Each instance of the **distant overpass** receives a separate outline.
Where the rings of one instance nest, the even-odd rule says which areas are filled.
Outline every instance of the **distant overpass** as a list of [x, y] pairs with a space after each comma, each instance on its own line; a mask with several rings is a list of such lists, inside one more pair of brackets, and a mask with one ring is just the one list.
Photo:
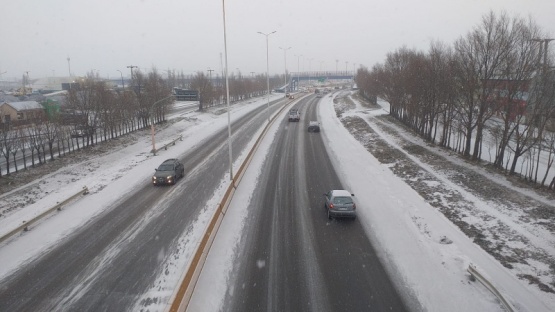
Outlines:
[[293, 72], [289, 73], [289, 81], [288, 85], [275, 90], [283, 92], [283, 90], [286, 86], [288, 91], [298, 91], [299, 83], [304, 81], [325, 82], [331, 80], [353, 80], [354, 76], [352, 71], [312, 71], [308, 72]]

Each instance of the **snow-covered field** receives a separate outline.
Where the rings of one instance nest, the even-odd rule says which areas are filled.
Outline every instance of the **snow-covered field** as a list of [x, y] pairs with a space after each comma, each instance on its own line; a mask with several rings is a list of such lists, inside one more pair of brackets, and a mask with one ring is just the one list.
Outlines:
[[[357, 195], [359, 218], [399, 286], [429, 311], [489, 311], [502, 309], [496, 299], [480, 283], [469, 281], [468, 265], [473, 264], [521, 311], [550, 311], [555, 305], [555, 294], [540, 290], [539, 284], [555, 289], [555, 258], [553, 229], [542, 223], [550, 223], [549, 214], [543, 219], [528, 206], [554, 211], [555, 201], [530, 190], [514, 185], [501, 176], [460, 160], [457, 156], [428, 145], [382, 117], [387, 109], [363, 106], [354, 96], [350, 101], [336, 93], [321, 99], [319, 117], [322, 127], [322, 135], [328, 144], [330, 154], [345, 185]], [[0, 246], [0, 279], [24, 262], [35, 257], [120, 198], [135, 186], [149, 180], [152, 171], [163, 159], [177, 156], [196, 144], [207, 135], [206, 129], [220, 129], [227, 125], [227, 114], [191, 112], [184, 116], [177, 116], [170, 125], [157, 133], [157, 140], [161, 143], [182, 134], [185, 140], [156, 156], [150, 155], [150, 138], [147, 132], [134, 134], [117, 148], [63, 168], [25, 186], [0, 196], [0, 236], [87, 185], [90, 194]], [[236, 238], [243, 225], [240, 207], [232, 203], [211, 252], [215, 257], [209, 257], [198, 285], [191, 307], [196, 311], [214, 311], [225, 306], [222, 302]], [[142, 297], [141, 302], [157, 297], [156, 304], [148, 306], [150, 311], [164, 310], [180, 275], [187, 264], [193, 249], [181, 248], [179, 262], [169, 263], [171, 279], [160, 277], [152, 289]], [[235, 195], [244, 202], [249, 198], [266, 151], [277, 130], [275, 124], [267, 135]], [[205, 213], [182, 241], [197, 241], [214, 207], [206, 207]], [[266, 103], [265, 98], [233, 106], [232, 119]], [[211, 202], [216, 202], [222, 197], [227, 181], [223, 176], [221, 187], [215, 191]], [[460, 174], [477, 181], [478, 187], [471, 187]], [[493, 191], [480, 191], [492, 186], [496, 186]], [[243, 154], [233, 167], [242, 163]], [[505, 192], [493, 197], [485, 195], [499, 193]]]

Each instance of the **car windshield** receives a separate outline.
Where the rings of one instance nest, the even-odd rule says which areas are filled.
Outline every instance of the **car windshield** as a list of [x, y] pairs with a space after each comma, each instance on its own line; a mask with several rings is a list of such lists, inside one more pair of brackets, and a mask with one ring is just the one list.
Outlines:
[[168, 164], [164, 164], [159, 166], [158, 171], [169, 171], [173, 170], [173, 165]]
[[344, 205], [347, 204], [351, 204], [353, 203], [352, 198], [348, 197], [335, 197], [333, 201], [334, 204]]

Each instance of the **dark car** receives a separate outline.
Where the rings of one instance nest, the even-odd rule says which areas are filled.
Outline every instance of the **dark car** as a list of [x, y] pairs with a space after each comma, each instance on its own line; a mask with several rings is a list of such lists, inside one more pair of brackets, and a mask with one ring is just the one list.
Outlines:
[[325, 194], [324, 193], [325, 201], [324, 206], [327, 212], [329, 219], [336, 217], [341, 217], [356, 218], [356, 206], [353, 199], [354, 194], [352, 194], [345, 190], [331, 190]]
[[152, 178], [153, 185], [160, 185], [171, 184], [171, 185], [175, 184], [177, 179], [184, 177], [184, 166], [179, 160], [175, 159], [166, 159], [156, 170], [155, 168], [156, 172]]
[[315, 121], [310, 121], [309, 124], [308, 128], [308, 132], [320, 132], [320, 127], [319, 122]]

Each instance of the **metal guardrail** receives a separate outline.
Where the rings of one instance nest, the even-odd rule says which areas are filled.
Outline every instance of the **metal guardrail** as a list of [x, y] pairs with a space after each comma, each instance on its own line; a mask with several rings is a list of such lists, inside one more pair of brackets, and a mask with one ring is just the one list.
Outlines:
[[501, 293], [496, 289], [492, 283], [488, 281], [485, 277], [481, 275], [473, 265], [469, 265], [468, 269], [467, 270], [471, 275], [473, 277], [476, 279], [495, 295], [500, 301], [506, 310], [511, 312], [515, 311], [515, 309], [509, 301], [505, 299]]
[[181, 134], [180, 136], [173, 140], [168, 143], [167, 143], [160, 148], [154, 149], [150, 151], [154, 154], [152, 155], [156, 155], [157, 152], [163, 149], [164, 150], [168, 150], [166, 149], [170, 146], [176, 145], [175, 144], [178, 140], [181, 141], [183, 140], [183, 136]]
[[[271, 122], [267, 124], [257, 139], [254, 145], [249, 152], [246, 158], [241, 165], [218, 206], [199, 244], [187, 269], [181, 278], [181, 283], [179, 287], [172, 297], [169, 311], [174, 312], [185, 312], [192, 296], [193, 291], [202, 270], [204, 263], [217, 232], [233, 196], [233, 195], [254, 155], [264, 137], [272, 124], [288, 105], [295, 101], [288, 98], [286, 104], [271, 118]], [[303, 98], [302, 95], [299, 99]]]
[[4, 235], [0, 237], [0, 243], [1, 243], [20, 231], [28, 231], [30, 225], [34, 224], [42, 218], [56, 210], [60, 211], [62, 207], [75, 199], [80, 196], [88, 194], [88, 189], [85, 185], [82, 190], [71, 196], [62, 202], [57, 204], [35, 217], [31, 220], [22, 224], [15, 229]]

